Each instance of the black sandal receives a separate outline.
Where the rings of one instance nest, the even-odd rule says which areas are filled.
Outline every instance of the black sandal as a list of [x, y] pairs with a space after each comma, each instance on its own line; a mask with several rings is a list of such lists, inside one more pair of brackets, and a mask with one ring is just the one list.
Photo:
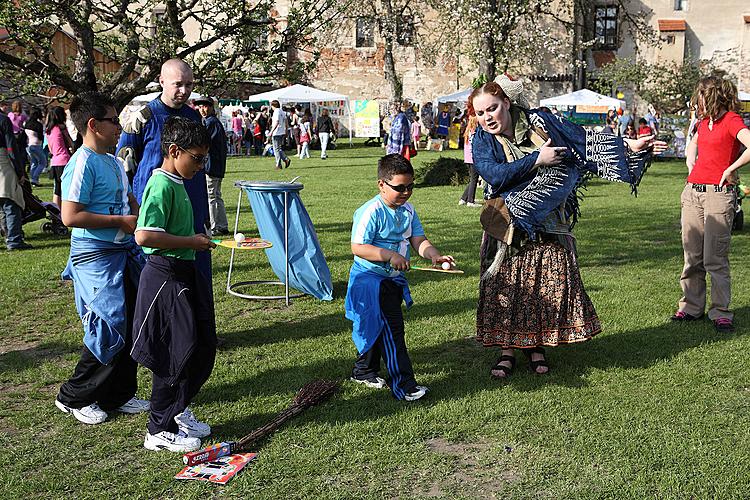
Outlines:
[[[535, 353], [544, 355], [545, 353], [544, 348], [539, 346], [529, 349], [523, 349], [524, 355], [528, 358], [529, 362], [529, 369], [536, 375], [546, 375], [550, 373], [549, 365], [546, 359], [544, 358], [537, 360], [532, 360], [531, 355]], [[541, 373], [536, 370], [541, 367], [546, 367], [547, 371]]]
[[[516, 363], [516, 359], [514, 355], [501, 355], [497, 360], [495, 364], [490, 371], [491, 377], [495, 379], [507, 379], [511, 374], [514, 368]], [[499, 371], [503, 372], [503, 376], [498, 376], [491, 373], [494, 371]], [[500, 363], [508, 361], [511, 363], [510, 367], [500, 364]]]

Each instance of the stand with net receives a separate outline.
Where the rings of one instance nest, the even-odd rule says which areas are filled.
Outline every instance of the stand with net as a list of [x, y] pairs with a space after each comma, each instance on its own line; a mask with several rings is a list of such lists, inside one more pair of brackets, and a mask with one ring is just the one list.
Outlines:
[[[235, 283], [231, 282], [236, 249], [232, 249], [231, 254], [227, 282], [227, 293], [242, 298], [253, 300], [275, 300], [284, 299], [287, 307], [290, 303], [290, 298], [302, 297], [304, 293], [290, 294], [289, 280], [289, 198], [291, 193], [297, 193], [304, 187], [301, 183], [289, 182], [259, 181], [238, 181], [234, 183], [239, 190], [234, 230], [235, 235], [238, 231], [240, 210], [243, 194], [254, 192], [266, 196], [275, 196], [279, 194], [283, 196], [283, 244], [285, 260], [284, 281], [266, 280], [258, 280], [240, 281]], [[237, 291], [242, 288], [256, 285], [284, 286], [284, 295], [253, 295]]]

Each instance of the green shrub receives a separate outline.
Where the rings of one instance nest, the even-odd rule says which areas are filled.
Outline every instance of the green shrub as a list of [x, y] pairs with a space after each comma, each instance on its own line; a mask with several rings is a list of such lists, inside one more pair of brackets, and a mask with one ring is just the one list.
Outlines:
[[469, 171], [465, 163], [461, 159], [441, 157], [436, 160], [425, 164], [415, 172], [415, 182], [421, 186], [462, 185], [468, 181]]

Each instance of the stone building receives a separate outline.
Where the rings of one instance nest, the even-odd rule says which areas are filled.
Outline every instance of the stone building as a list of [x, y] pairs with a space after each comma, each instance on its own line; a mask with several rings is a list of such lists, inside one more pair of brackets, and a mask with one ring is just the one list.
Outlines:
[[[574, 35], [569, 34], [561, 23], [550, 23], [550, 35], [569, 40], [569, 57], [552, 59], [541, 69], [529, 70], [521, 75], [531, 82], [528, 86], [531, 94], [541, 98], [557, 95], [584, 87], [588, 78], [595, 77], [596, 69], [617, 58], [633, 57], [652, 62], [706, 61], [735, 77], [739, 88], [750, 92], [750, 2], [745, 0], [592, 0], [585, 11], [570, 9], [579, 24], [587, 27]], [[321, 55], [317, 69], [308, 76], [309, 84], [348, 95], [353, 98], [387, 99], [391, 93], [383, 75], [383, 43], [374, 27], [355, 18], [342, 20], [340, 29], [319, 48]], [[432, 64], [426, 62], [417, 48], [406, 44], [396, 46], [394, 53], [397, 72], [402, 75], [404, 84], [403, 95], [420, 102], [468, 88], [478, 71], [468, 61], [454, 58], [439, 58]], [[638, 52], [628, 24], [631, 16], [640, 14], [661, 40], [658, 48], [641, 43]], [[576, 43], [594, 38], [594, 43], [585, 50], [576, 51]], [[576, 58], [586, 62], [583, 68], [576, 64]]]

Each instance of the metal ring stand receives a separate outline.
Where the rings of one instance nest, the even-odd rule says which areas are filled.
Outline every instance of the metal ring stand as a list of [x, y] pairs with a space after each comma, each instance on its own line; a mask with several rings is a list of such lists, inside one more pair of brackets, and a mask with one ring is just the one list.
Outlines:
[[[229, 267], [226, 292], [237, 297], [253, 300], [275, 300], [284, 299], [287, 306], [290, 304], [290, 298], [298, 298], [304, 296], [304, 292], [290, 295], [288, 282], [289, 270], [288, 220], [288, 191], [284, 191], [284, 237], [285, 271], [286, 282], [267, 280], [255, 280], [243, 281], [232, 284], [231, 279], [236, 249], [232, 247]], [[235, 289], [252, 285], [272, 285], [276, 286], [280, 285], [285, 287], [285, 295], [253, 295], [241, 293]], [[237, 234], [242, 197], [244, 192], [244, 184], [236, 181], [235, 186], [239, 188], [239, 192], [234, 229], [234, 234]]]

